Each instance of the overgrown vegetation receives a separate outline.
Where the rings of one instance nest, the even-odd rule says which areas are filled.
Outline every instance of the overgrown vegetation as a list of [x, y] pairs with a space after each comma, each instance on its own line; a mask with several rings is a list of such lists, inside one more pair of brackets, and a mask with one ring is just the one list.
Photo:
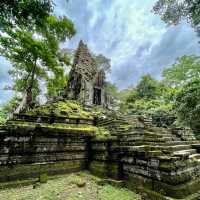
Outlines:
[[200, 58], [194, 55], [190, 56], [185, 56], [178, 58], [176, 62], [170, 67], [167, 67], [163, 72], [163, 79], [160, 81], [155, 80], [149, 75], [143, 76], [137, 86], [129, 90], [128, 96], [126, 97], [125, 101], [122, 101], [121, 108], [122, 112], [127, 112], [133, 114], [140, 114], [153, 116], [157, 117], [159, 116], [164, 118], [169, 117], [171, 118], [176, 117], [177, 119], [178, 125], [185, 126], [189, 127], [193, 129], [200, 129], [199, 122], [199, 111], [200, 81], [199, 79], [200, 75]]
[[154, 79], [149, 75], [144, 75], [141, 79], [137, 86], [131, 90], [130, 90], [129, 94], [125, 100], [125, 102], [122, 106], [122, 111], [126, 111], [131, 114], [153, 115], [158, 115], [162, 116], [167, 114], [168, 115], [173, 115], [172, 105], [170, 99], [170, 88], [166, 86], [163, 82], [160, 82]]
[[16, 109], [18, 102], [21, 100], [18, 97], [14, 96], [13, 96], [8, 103], [1, 105], [0, 106], [0, 124], [4, 124], [7, 120], [8, 119], [10, 114], [14, 112], [13, 111]]

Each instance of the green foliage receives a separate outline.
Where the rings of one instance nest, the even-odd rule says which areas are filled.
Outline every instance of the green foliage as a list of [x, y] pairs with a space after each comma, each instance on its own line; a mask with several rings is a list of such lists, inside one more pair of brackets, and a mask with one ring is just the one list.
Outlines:
[[130, 91], [129, 90], [129, 94], [126, 99], [125, 103], [122, 108], [122, 110], [124, 110], [132, 114], [140, 114], [152, 116], [157, 116], [166, 118], [167, 115], [171, 116], [172, 115], [173, 116], [174, 112], [173, 114], [172, 103], [173, 99], [172, 95], [174, 90], [171, 88], [167, 86], [162, 82], [157, 81], [154, 79], [149, 75], [144, 75], [141, 79], [137, 86]]
[[109, 82], [107, 82], [106, 85], [106, 91], [110, 94], [115, 98], [119, 99], [120, 98], [119, 95], [120, 93], [116, 85]]
[[6, 121], [7, 116], [5, 112], [1, 106], [0, 109], [0, 125], [5, 123]]
[[139, 83], [136, 88], [136, 96], [138, 96], [138, 98], [151, 99], [155, 99], [157, 96], [159, 91], [158, 88], [158, 82], [149, 75], [144, 75], [141, 79]]
[[16, 108], [18, 104], [21, 99], [16, 96], [14, 96], [7, 102], [9, 103], [4, 104], [3, 106], [3, 110], [8, 116], [8, 114], [13, 112]]
[[180, 123], [181, 123], [194, 129], [200, 129], [200, 79], [199, 77], [194, 79], [188, 83], [185, 84], [182, 88], [177, 94], [175, 100], [174, 109], [176, 110]]
[[7, 103], [0, 106], [0, 124], [1, 124], [5, 123], [9, 116], [9, 114], [13, 112], [16, 108], [20, 100], [17, 96], [13, 96]]
[[158, 0], [154, 6], [153, 10], [154, 10], [155, 13], [160, 15], [162, 20], [167, 23], [170, 24], [177, 24], [183, 19], [187, 19], [187, 20], [195, 29], [198, 33], [199, 35], [200, 33], [200, 28], [199, 30], [200, 20], [200, 1], [198, 0]]
[[50, 0], [12, 0], [10, 1], [0, 1], [0, 27], [1, 31], [6, 29], [9, 27], [14, 27], [23, 25], [24, 26], [29, 26], [29, 27], [37, 25], [38, 26], [42, 26], [43, 22], [44, 19], [50, 15], [50, 14], [53, 10], [53, 2]]
[[161, 96], [167, 92], [169, 88], [162, 82], [160, 82], [154, 79], [149, 75], [144, 75], [146, 76], [143, 76], [137, 86], [134, 88], [132, 90], [129, 94], [127, 101], [133, 102], [135, 100], [142, 99], [151, 100], [155, 100], [159, 98], [157, 97], [161, 98]]
[[65, 68], [70, 64], [69, 59], [66, 54], [61, 51], [59, 46], [60, 42], [64, 42], [66, 38], [71, 38], [75, 33], [75, 29], [73, 23], [66, 17], [57, 17], [52, 15], [53, 9], [53, 1], [49, 0], [16, 0], [12, 1], [8, 1], [0, 2], [1, 9], [0, 12], [0, 53], [12, 63], [12, 70], [9, 72], [14, 81], [12, 89], [23, 94], [27, 93], [30, 100], [35, 101], [40, 92], [38, 83], [46, 81], [47, 89], [47, 98], [57, 95], [59, 89], [63, 88], [64, 84], [66, 84], [67, 79], [65, 71]]
[[191, 56], [184, 56], [177, 59], [176, 63], [171, 66], [173, 67], [168, 68], [163, 71], [163, 76], [167, 84], [174, 87], [179, 87], [196, 77], [199, 77], [200, 75], [200, 57], [193, 55]]
[[52, 97], [54, 97], [58, 95], [61, 89], [63, 89], [67, 84], [68, 80], [68, 76], [65, 72], [63, 67], [61, 67], [57, 66], [59, 67], [55, 68], [54, 72], [54, 76], [50, 77], [47, 78], [47, 98]]
[[129, 106], [128, 106], [132, 113], [139, 114], [148, 114], [148, 115], [152, 114], [156, 114], [169, 113], [171, 110], [172, 112], [172, 106], [171, 104], [167, 104], [163, 101], [162, 103], [162, 101], [158, 99], [159, 100], [154, 100], [138, 99], [140, 100], [136, 100], [134, 103], [130, 103]]
[[10, 60], [13, 66], [12, 70], [10, 72], [14, 80], [14, 84], [13, 89], [19, 92], [24, 92], [31, 87], [32, 97], [34, 100], [40, 91], [39, 88], [39, 81], [43, 80], [47, 81], [48, 89], [48, 96], [55, 95], [57, 94], [58, 88], [62, 87], [66, 82], [65, 71], [63, 67], [69, 65], [69, 60], [66, 55], [62, 53], [59, 47], [59, 43], [65, 40], [66, 37], [71, 38], [75, 34], [75, 30], [73, 24], [70, 20], [65, 17], [61, 17], [49, 16], [42, 27], [35, 29], [29, 29], [22, 27], [14, 29], [7, 29], [6, 34], [2, 35], [0, 39], [0, 50], [1, 54], [5, 56], [9, 60]]
[[157, 81], [154, 79], [149, 75], [144, 75], [146, 76], [143, 76], [137, 86], [131, 90], [126, 100], [126, 102], [129, 110], [130, 108], [132, 112], [137, 113], [140, 109], [140, 113], [143, 110], [151, 109], [158, 106], [158, 102], [160, 101], [156, 100], [159, 96], [160, 99], [160, 93], [161, 93], [163, 89], [163, 85], [162, 85]]
[[164, 81], [167, 85], [171, 87], [166, 97], [167, 100], [172, 102], [174, 111], [178, 117], [178, 121], [180, 125], [188, 126], [194, 129], [200, 129], [199, 122], [199, 107], [198, 103], [199, 99], [199, 88], [200, 80], [199, 82], [200, 72], [200, 57], [193, 55], [191, 56], [184, 56], [177, 59], [176, 63], [169, 68], [165, 69], [163, 73]]

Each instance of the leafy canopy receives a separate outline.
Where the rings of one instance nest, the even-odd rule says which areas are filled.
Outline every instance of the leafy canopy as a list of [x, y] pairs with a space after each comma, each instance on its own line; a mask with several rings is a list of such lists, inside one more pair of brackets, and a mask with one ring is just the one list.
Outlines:
[[130, 91], [128, 97], [126, 98], [125, 107], [123, 104], [123, 108], [127, 108], [129, 112], [137, 114], [164, 114], [168, 113], [171, 114], [172, 108], [170, 92], [170, 88], [165, 85], [165, 84], [154, 79], [149, 75], [148, 74], [143, 76], [137, 86]]
[[194, 129], [198, 129], [200, 128], [199, 123], [199, 111], [200, 106], [199, 102], [200, 90], [200, 58], [197, 56], [192, 55], [194, 56], [184, 56], [182, 57], [177, 59], [176, 63], [171, 66], [171, 67], [164, 70], [163, 74], [164, 78], [164, 82], [171, 86], [171, 95], [173, 99], [172, 104], [173, 102], [173, 108], [176, 113], [176, 115], [178, 118], [179, 123], [190, 127]]
[[159, 83], [148, 74], [141, 77], [140, 81], [136, 87], [137, 88], [134, 88], [127, 99], [128, 102], [134, 102], [135, 100], [142, 99], [148, 99], [148, 100], [152, 99], [156, 99], [157, 95], [158, 97], [159, 90], [158, 85]]
[[31, 27], [36, 25], [39, 26], [43, 26], [44, 20], [52, 13], [53, 9], [53, 4], [52, 0], [6, 0], [1, 0], [0, 3], [0, 31], [5, 30], [8, 28], [13, 28], [17, 26], [22, 26], [22, 25]]
[[73, 23], [66, 17], [57, 17], [52, 15], [53, 7], [53, 2], [49, 0], [16, 0], [10, 1], [0, 2], [0, 4], [3, 8], [0, 12], [0, 22], [1, 26], [0, 39], [0, 53], [8, 59], [12, 64], [12, 69], [9, 73], [14, 78], [14, 84], [12, 89], [18, 92], [24, 92], [29, 89], [32, 97], [34, 100], [40, 92], [39, 85], [41, 81], [46, 81], [48, 91], [47, 93], [48, 97], [56, 95], [59, 88], [63, 87], [67, 80], [65, 76], [65, 67], [70, 64], [67, 55], [62, 53], [59, 46], [61, 42], [64, 42], [68, 38], [70, 39], [75, 33], [75, 29]]
[[193, 26], [200, 36], [200, 0], [158, 0], [155, 4], [153, 9], [155, 13], [160, 15], [162, 20], [168, 24], [178, 24], [181, 20], [185, 19]]
[[171, 86], [175, 87], [179, 87], [187, 82], [191, 81], [193, 78], [198, 77], [200, 76], [200, 57], [193, 55], [191, 56], [184, 56], [177, 59], [176, 63], [171, 66], [171, 67], [164, 70], [163, 72], [163, 76], [165, 80], [165, 82]]
[[200, 78], [198, 77], [199, 78], [195, 78], [189, 82], [184, 85], [181, 90], [177, 93], [175, 102], [174, 107], [175, 111], [176, 110], [179, 121], [185, 125], [186, 125], [194, 129], [200, 129]]

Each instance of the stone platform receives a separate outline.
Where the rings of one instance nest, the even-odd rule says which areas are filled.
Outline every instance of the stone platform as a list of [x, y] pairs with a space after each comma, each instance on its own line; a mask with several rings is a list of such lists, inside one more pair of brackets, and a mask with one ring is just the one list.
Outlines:
[[[109, 177], [120, 180], [124, 180], [128, 188], [142, 192], [146, 200], [163, 200], [174, 200], [178, 199], [193, 200], [200, 198], [200, 141], [196, 140], [192, 132], [186, 129], [168, 128], [162, 128], [154, 126], [149, 119], [142, 119], [136, 116], [126, 116], [116, 115], [111, 117], [94, 120], [90, 117], [86, 118], [56, 118], [53, 124], [50, 124], [48, 116], [41, 118], [44, 122], [38, 123], [36, 118], [23, 115], [8, 122], [6, 127], [0, 127], [0, 185], [6, 183], [18, 180], [25, 180], [31, 178], [35, 178], [44, 173], [51, 175], [66, 173], [87, 169], [94, 174], [105, 177]], [[98, 128], [103, 128], [111, 133], [108, 137], [96, 137]]]

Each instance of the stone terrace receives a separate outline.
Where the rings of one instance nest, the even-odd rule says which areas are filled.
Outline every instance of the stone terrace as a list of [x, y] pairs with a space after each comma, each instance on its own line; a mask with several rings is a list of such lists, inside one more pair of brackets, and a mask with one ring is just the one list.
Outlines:
[[[53, 124], [50, 123], [50, 116], [38, 116], [38, 118], [23, 115], [17, 116], [4, 127], [0, 127], [0, 176], [1, 188], [17, 180], [26, 181], [37, 177], [42, 173], [47, 173], [51, 175], [84, 170], [87, 169], [94, 174], [101, 176], [124, 180], [128, 188], [141, 191], [146, 199], [188, 199], [186, 200], [198, 199], [200, 188], [200, 142], [196, 140], [193, 134], [190, 130], [180, 129], [160, 128], [153, 125], [151, 120], [135, 116], [127, 116], [115, 115], [93, 121], [92, 117], [84, 118], [79, 117], [73, 118], [66, 117], [62, 118], [55, 118]], [[111, 132], [109, 137], [99, 138], [95, 136], [95, 131], [98, 127], [102, 127]], [[38, 119], [43, 122], [38, 123]]]

